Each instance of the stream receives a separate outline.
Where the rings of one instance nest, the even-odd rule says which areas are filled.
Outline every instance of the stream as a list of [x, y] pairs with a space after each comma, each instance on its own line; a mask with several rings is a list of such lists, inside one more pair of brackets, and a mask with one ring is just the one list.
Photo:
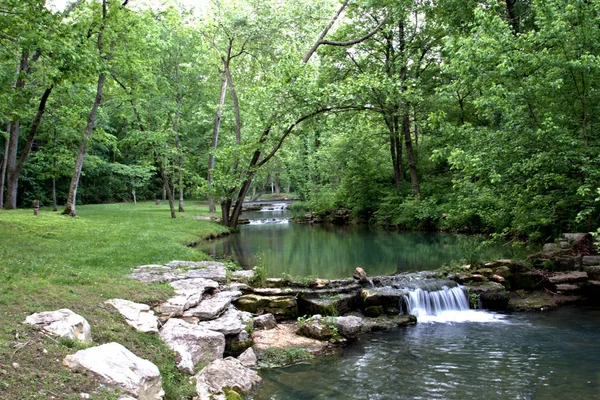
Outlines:
[[[407, 299], [419, 321], [417, 325], [364, 335], [344, 348], [342, 356], [318, 359], [281, 368], [260, 370], [263, 384], [253, 398], [257, 400], [362, 399], [567, 399], [571, 400], [600, 398], [600, 309], [564, 307], [553, 311], [503, 314], [470, 309], [461, 288], [447, 289], [434, 293], [414, 290]], [[351, 276], [355, 267], [362, 267], [372, 276], [433, 269], [454, 263], [525, 256], [525, 252], [508, 245], [484, 245], [480, 237], [444, 234], [401, 233], [361, 226], [300, 225], [288, 221], [292, 214], [283, 207], [272, 207], [267, 211], [245, 213], [252, 223], [240, 227], [239, 233], [203, 245], [199, 248], [217, 258], [231, 257], [247, 268], [263, 264], [269, 276], [278, 277], [283, 273], [298, 277], [343, 278]]]
[[430, 322], [388, 331], [368, 334], [346, 348], [342, 357], [327, 359], [280, 368], [260, 371], [264, 381], [254, 400], [295, 399], [482, 399], [600, 399], [600, 370], [597, 365], [600, 354], [600, 310], [565, 307], [557, 310], [540, 313], [493, 314], [473, 310], [471, 314], [492, 314], [492, 318], [466, 318], [461, 322]]

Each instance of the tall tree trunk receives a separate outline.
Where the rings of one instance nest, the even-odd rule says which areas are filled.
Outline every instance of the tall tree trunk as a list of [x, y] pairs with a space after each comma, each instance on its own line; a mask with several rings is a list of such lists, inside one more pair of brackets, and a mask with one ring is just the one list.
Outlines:
[[66, 204], [62, 214], [72, 216], [76, 216], [76, 196], [84, 160], [86, 153], [87, 143], [93, 132], [95, 125], [96, 116], [98, 108], [102, 100], [102, 93], [106, 78], [104, 73], [99, 74], [96, 96], [89, 115], [85, 131], [81, 141], [70, 185]]
[[[6, 199], [3, 206], [7, 209], [16, 209], [17, 195], [16, 187], [13, 191], [13, 186], [17, 179], [14, 175], [17, 165], [18, 144], [20, 132], [20, 123], [18, 119], [13, 121], [9, 124], [8, 135], [8, 141], [7, 152], [5, 153], [6, 163], [5, 181], [7, 189], [6, 192]], [[22, 51], [16, 72], [17, 77], [13, 86], [14, 91], [23, 90], [25, 85], [25, 77], [29, 68], [29, 53], [26, 51]]]
[[52, 178], [52, 195], [53, 207], [53, 211], [56, 212], [57, 210], [57, 206], [56, 187], [56, 180], [54, 176]]
[[[26, 143], [17, 162], [13, 163], [12, 162], [7, 165], [6, 193], [7, 199], [7, 208], [15, 209], [17, 201], [18, 181], [24, 164], [27, 159], [32, 147], [35, 136], [39, 128], [45, 109], [48, 98], [53, 90], [53, 86], [45, 90], [41, 98], [37, 113], [34, 119], [31, 127], [29, 131]], [[11, 158], [15, 157], [16, 160], [16, 146], [12, 149], [15, 153], [11, 153]], [[19, 133], [17, 132], [14, 136], [18, 142]]]
[[[215, 163], [215, 153], [218, 145], [218, 141], [223, 105], [224, 105], [228, 76], [224, 74], [222, 80], [219, 103], [218, 103], [213, 132], [211, 148], [211, 151], [209, 155], [207, 180], [210, 192], [208, 200], [209, 204], [209, 213], [215, 213], [216, 211], [215, 203], [213, 198], [214, 194], [212, 193], [213, 187], [212, 176]], [[229, 54], [231, 50], [231, 43], [228, 52]]]
[[11, 124], [10, 121], [7, 125], [7, 138], [6, 138], [2, 164], [0, 171], [0, 209], [4, 208], [4, 189], [6, 173], [8, 155], [9, 141], [9, 136], [11, 128]]
[[173, 192], [171, 187], [166, 169], [164, 162], [160, 162], [160, 172], [163, 183], [163, 189], [166, 193], [168, 197], [169, 201], [170, 210], [171, 216], [175, 220], [176, 216], [174, 204]]
[[[410, 119], [409, 115], [408, 110], [406, 110], [403, 117], [403, 131], [405, 140], [405, 144], [409, 169], [410, 173], [412, 189], [414, 194], [420, 194], [420, 186], [419, 179], [417, 174], [416, 161], [413, 150], [410, 125]], [[408, 104], [406, 106], [408, 109]]]
[[183, 157], [182, 150], [180, 146], [179, 137], [176, 132], [175, 137], [176, 147], [178, 151], [178, 161], [177, 176], [178, 184], [177, 182], [179, 199], [178, 210], [180, 212], [184, 212], [184, 200], [183, 193], [184, 195], [183, 182]]
[[[420, 194], [420, 186], [416, 166], [416, 159], [413, 151], [412, 138], [410, 126], [410, 106], [409, 102], [405, 100], [403, 105], [402, 124], [402, 129], [404, 137], [408, 164], [410, 173], [412, 189], [414, 194]], [[398, 26], [400, 53], [404, 55], [406, 46], [405, 29], [404, 21], [401, 21]], [[408, 90], [407, 82], [408, 78], [407, 76], [408, 68], [405, 60], [403, 60], [400, 72], [402, 85], [401, 89], [403, 94], [407, 92]]]
[[275, 194], [279, 195], [280, 194], [280, 190], [279, 175], [277, 172], [274, 176], [274, 182], [275, 190]]
[[[106, 78], [104, 72], [99, 74], [96, 94], [95, 99], [90, 112], [84, 134], [81, 141], [70, 185], [66, 204], [62, 214], [72, 216], [76, 216], [76, 196], [80, 177], [86, 152], [87, 143], [93, 132], [95, 125], [97, 111], [102, 99], [102, 93]], [[103, 58], [103, 32], [105, 27], [107, 16], [107, 0], [102, 0], [102, 24], [98, 33], [97, 46], [99, 56]]]

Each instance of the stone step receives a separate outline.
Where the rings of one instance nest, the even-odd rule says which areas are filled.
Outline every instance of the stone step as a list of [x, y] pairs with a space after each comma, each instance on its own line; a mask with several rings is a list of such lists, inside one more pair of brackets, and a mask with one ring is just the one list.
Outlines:
[[569, 271], [567, 272], [563, 272], [554, 274], [548, 278], [550, 282], [556, 284], [574, 282], [583, 281], [588, 279], [588, 274], [584, 271]]

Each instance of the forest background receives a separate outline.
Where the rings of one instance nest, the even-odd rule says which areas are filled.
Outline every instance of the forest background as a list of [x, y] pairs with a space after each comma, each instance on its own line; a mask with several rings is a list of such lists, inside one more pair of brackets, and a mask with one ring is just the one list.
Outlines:
[[204, 2], [163, 1], [160, 5], [121, 0], [73, 1], [56, 8], [40, 0], [4, 0], [0, 5], [0, 205], [6, 209], [30, 207], [34, 198], [76, 216], [76, 204], [170, 198], [172, 217], [185, 210], [184, 198], [206, 198], [221, 206], [224, 224], [236, 227], [242, 200], [264, 192], [292, 192], [318, 213], [341, 207], [352, 209], [354, 219], [400, 229], [491, 233], [543, 241], [561, 231], [598, 230], [600, 214], [600, 138], [597, 131], [600, 75], [600, 0], [479, 1], [469, 0], [345, 0], [215, 0]]

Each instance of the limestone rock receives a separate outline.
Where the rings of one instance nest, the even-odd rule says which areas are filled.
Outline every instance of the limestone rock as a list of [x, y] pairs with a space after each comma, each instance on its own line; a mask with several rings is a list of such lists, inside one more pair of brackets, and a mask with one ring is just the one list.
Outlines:
[[224, 314], [218, 318], [210, 321], [204, 321], [197, 323], [200, 327], [219, 332], [226, 336], [231, 335], [236, 335], [241, 332], [244, 327], [242, 320], [242, 316], [240, 311], [238, 311], [234, 306], [229, 306], [228, 310]]
[[175, 260], [167, 264], [166, 267], [175, 268], [186, 269], [189, 271], [178, 276], [178, 278], [183, 279], [204, 278], [222, 283], [226, 282], [226, 271], [225, 264], [220, 262], [209, 261], [195, 262]]
[[310, 353], [318, 353], [323, 351], [330, 347], [330, 343], [325, 341], [321, 341], [297, 335], [298, 328], [295, 323], [281, 323], [274, 329], [256, 331], [252, 333], [252, 339], [255, 341], [253, 346], [255, 350], [265, 350], [271, 347], [282, 348], [280, 349], [295, 348], [299, 347], [307, 349]]
[[25, 323], [39, 326], [45, 331], [61, 338], [78, 340], [84, 342], [92, 342], [91, 330], [90, 326], [86, 319], [79, 315], [68, 309], [59, 309], [61, 310], [36, 313], [31, 315], [26, 318]]
[[175, 316], [182, 315], [184, 311], [196, 306], [202, 299], [204, 293], [208, 290], [213, 290], [218, 288], [219, 284], [212, 280], [201, 278], [179, 280], [169, 283], [175, 290], [176, 295], [159, 306], [158, 309], [161, 314]]
[[260, 384], [262, 380], [256, 372], [243, 366], [241, 362], [229, 356], [228, 358], [217, 360], [211, 363], [196, 375], [196, 389], [200, 400], [208, 400], [214, 398], [213, 396], [225, 396], [224, 388], [228, 388], [242, 395], [246, 395], [256, 390]]
[[232, 301], [240, 297], [242, 293], [238, 291], [223, 291], [225, 292], [220, 292], [209, 298], [205, 298], [196, 306], [185, 311], [183, 315], [186, 317], [196, 317], [202, 320], [211, 320], [220, 316], [228, 308]]
[[564, 283], [568, 283], [580, 281], [587, 280], [588, 278], [587, 272], [583, 271], [570, 271], [568, 272], [556, 273], [548, 278], [550, 282], [555, 284]]
[[257, 357], [253, 349], [252, 348], [248, 348], [237, 358], [242, 364], [243, 366], [248, 367], [252, 367], [256, 366], [257, 362]]
[[172, 318], [163, 326], [160, 332], [160, 336], [169, 347], [178, 353], [177, 367], [182, 371], [188, 373], [193, 374], [195, 366], [201, 363], [208, 363], [214, 360], [222, 358], [225, 347], [225, 339], [223, 334], [199, 326], [193, 325], [177, 319]]
[[298, 334], [318, 340], [325, 341], [334, 338], [336, 331], [336, 322], [334, 317], [323, 317], [320, 315], [315, 315], [305, 320], [300, 319], [297, 324], [298, 326]]
[[476, 284], [468, 286], [469, 290], [469, 294], [475, 294], [479, 296], [479, 304], [480, 308], [490, 310], [502, 311], [508, 309], [509, 296], [503, 285], [495, 282], [490, 282], [483, 284]]
[[125, 318], [127, 323], [139, 331], [144, 332], [151, 332], [158, 333], [158, 319], [148, 305], [140, 304], [130, 301], [122, 299], [111, 299], [105, 302], [111, 305]]
[[254, 294], [249, 294], [240, 297], [235, 303], [235, 305], [238, 309], [255, 314], [261, 314], [270, 313], [274, 315], [277, 320], [294, 319], [298, 317], [298, 308], [296, 298], [292, 296], [262, 296]]
[[271, 314], [263, 314], [253, 319], [253, 328], [257, 330], [264, 330], [273, 329], [277, 327], [277, 323], [274, 316]]
[[355, 316], [345, 316], [339, 317], [336, 320], [337, 327], [339, 334], [348, 339], [352, 340], [357, 338], [360, 334], [362, 330], [363, 326], [363, 322], [362, 318]]
[[353, 275], [353, 277], [354, 279], [360, 281], [358, 282], [364, 283], [368, 282], [368, 277], [366, 273], [363, 268], [358, 267], [354, 270]]
[[254, 343], [248, 332], [245, 330], [241, 330], [237, 335], [231, 336], [226, 336], [226, 348], [225, 350], [227, 355], [239, 355], [242, 353]]
[[63, 364], [69, 368], [79, 370], [88, 370], [95, 375], [107, 385], [121, 389], [141, 400], [155, 400], [162, 399], [164, 395], [160, 373], [157, 367], [151, 362], [138, 357], [123, 346], [117, 343], [110, 343], [79, 351], [75, 354], [64, 357]]
[[383, 313], [391, 315], [396, 315], [403, 311], [399, 308], [404, 304], [404, 297], [406, 293], [406, 290], [401, 290], [389, 287], [378, 288], [362, 289], [360, 292], [360, 298], [362, 303], [362, 307], [366, 310], [368, 309], [370, 314], [374, 316]]
[[402, 326], [415, 325], [417, 322], [417, 318], [412, 315], [396, 315], [392, 316], [382, 316], [375, 318], [363, 318], [363, 325], [361, 329], [361, 333], [364, 333], [374, 331], [387, 330]]
[[594, 256], [583, 256], [582, 261], [584, 266], [595, 266], [600, 265], [600, 256], [596, 255]]
[[299, 314], [302, 315], [313, 315], [317, 314], [326, 315], [342, 315], [348, 312], [358, 309], [359, 305], [359, 298], [355, 291], [350, 293], [341, 293], [319, 298], [304, 298], [298, 300]]
[[600, 280], [600, 265], [596, 265], [594, 266], [586, 266], [585, 265], [584, 270], [592, 280]]
[[252, 270], [238, 270], [240, 271], [235, 271], [231, 272], [231, 279], [234, 280], [244, 281], [246, 282], [250, 280], [254, 277], [254, 271]]
[[172, 268], [161, 265], [142, 265], [134, 268], [134, 273], [127, 275], [127, 277], [146, 283], [159, 282], [170, 282], [178, 279], [177, 276], [181, 271], [177, 270], [173, 270]]

